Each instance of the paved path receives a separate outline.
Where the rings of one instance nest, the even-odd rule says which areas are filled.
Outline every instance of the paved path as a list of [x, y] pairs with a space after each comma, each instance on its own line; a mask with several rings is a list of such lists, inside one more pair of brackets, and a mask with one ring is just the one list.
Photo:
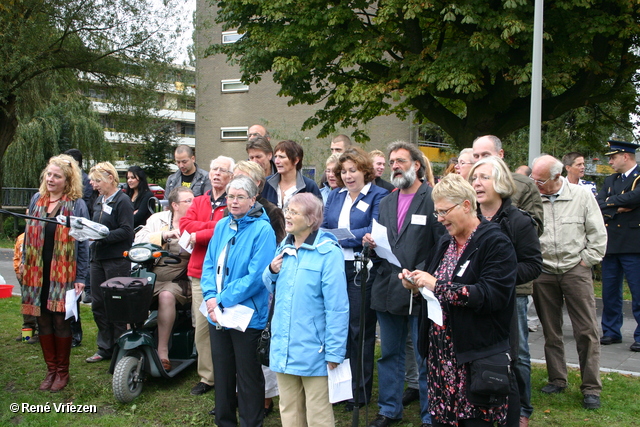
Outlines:
[[[618, 371], [640, 377], [640, 352], [631, 352], [629, 347], [633, 341], [633, 332], [635, 328], [635, 321], [632, 315], [630, 303], [624, 303], [623, 343], [601, 347], [601, 370], [606, 371]], [[9, 249], [0, 249], [0, 273], [8, 283], [14, 285], [14, 294], [19, 296], [20, 290], [13, 269], [12, 261], [13, 251]], [[578, 367], [578, 358], [569, 318], [565, 308], [564, 313], [564, 338], [567, 361], [571, 366]], [[541, 326], [537, 332], [531, 332], [529, 340], [531, 357], [534, 363], [544, 363], [544, 339]], [[601, 301], [598, 299], [598, 316], [601, 312]]]

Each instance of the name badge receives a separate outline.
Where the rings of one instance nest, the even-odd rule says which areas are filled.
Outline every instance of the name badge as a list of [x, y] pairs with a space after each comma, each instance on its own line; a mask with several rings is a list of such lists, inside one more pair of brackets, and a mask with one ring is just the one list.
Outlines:
[[411, 224], [414, 225], [426, 225], [427, 220], [427, 216], [425, 215], [423, 215], [413, 214], [411, 218]]
[[470, 260], [467, 260], [461, 267], [458, 273], [457, 272], [457, 277], [461, 277], [464, 273], [470, 262]]
[[103, 204], [102, 207], [103, 212], [105, 212], [107, 214], [111, 215], [112, 211], [112, 207], [107, 205], [108, 204]]
[[361, 200], [357, 203], [356, 208], [363, 212], [365, 212], [368, 210], [369, 206], [369, 204]]

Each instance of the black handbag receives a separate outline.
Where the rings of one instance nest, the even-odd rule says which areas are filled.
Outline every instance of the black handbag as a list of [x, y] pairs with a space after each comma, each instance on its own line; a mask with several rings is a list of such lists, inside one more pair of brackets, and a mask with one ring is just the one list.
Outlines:
[[260, 336], [258, 340], [257, 353], [257, 357], [259, 362], [263, 365], [269, 367], [269, 357], [270, 347], [271, 333], [270, 329], [271, 327], [271, 322], [274, 310], [275, 302], [275, 286], [274, 289], [273, 298], [271, 304], [267, 323]]
[[469, 383], [467, 389], [467, 399], [472, 405], [486, 407], [494, 407], [504, 405], [507, 401], [507, 397], [510, 391], [511, 371], [511, 359], [508, 352], [504, 352], [483, 358], [475, 360], [469, 363]]

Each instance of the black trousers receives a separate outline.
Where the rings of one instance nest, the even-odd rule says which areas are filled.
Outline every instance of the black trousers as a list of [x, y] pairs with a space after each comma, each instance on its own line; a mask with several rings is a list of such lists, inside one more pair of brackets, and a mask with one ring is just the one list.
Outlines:
[[[357, 392], [359, 396], [359, 403], [369, 403], [371, 399], [373, 379], [375, 341], [375, 334], [377, 318], [376, 312], [371, 309], [371, 291], [373, 279], [377, 273], [377, 263], [369, 272], [369, 278], [366, 283], [365, 308], [365, 326], [364, 331], [360, 331], [360, 313], [362, 300], [361, 273], [358, 274], [355, 283], [356, 273], [353, 261], [345, 261], [345, 270], [347, 282], [347, 290], [349, 301], [349, 322], [347, 346], [347, 356], [350, 360], [350, 365], [352, 373], [352, 382], [354, 401]], [[363, 348], [360, 352], [359, 343], [359, 334], [364, 333]], [[360, 375], [361, 379], [359, 391], [355, 390], [356, 380], [356, 375]], [[360, 372], [356, 372], [358, 358], [362, 358], [360, 365]]]
[[98, 330], [97, 340], [98, 354], [105, 358], [111, 358], [114, 348], [115, 343], [120, 336], [126, 331], [126, 323], [122, 322], [108, 322], [107, 317], [103, 292], [99, 285], [108, 280], [115, 277], [128, 277], [130, 274], [131, 262], [125, 258], [117, 258], [97, 261], [91, 261], [90, 280], [94, 286], [92, 294], [92, 309]]
[[239, 408], [240, 427], [259, 427], [263, 425], [264, 412], [265, 386], [264, 377], [261, 366], [258, 361], [256, 351], [261, 330], [249, 328], [244, 332], [231, 329], [216, 329], [216, 326], [209, 324], [209, 330], [214, 370], [215, 386], [215, 405], [216, 409], [215, 422], [218, 427], [234, 427], [238, 425], [235, 408]]

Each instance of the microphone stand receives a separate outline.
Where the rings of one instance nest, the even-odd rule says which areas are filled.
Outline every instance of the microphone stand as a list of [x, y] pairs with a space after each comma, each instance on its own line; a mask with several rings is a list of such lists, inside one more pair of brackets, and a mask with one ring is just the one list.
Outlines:
[[366, 295], [368, 276], [368, 265], [370, 254], [370, 248], [368, 243], [365, 243], [362, 253], [354, 253], [354, 265], [356, 269], [356, 279], [360, 273], [361, 298], [358, 343], [358, 357], [356, 361], [356, 374], [354, 404], [354, 408], [352, 414], [352, 427], [357, 427], [359, 424], [359, 390], [363, 375], [362, 370], [364, 338], [364, 334], [366, 310]]

